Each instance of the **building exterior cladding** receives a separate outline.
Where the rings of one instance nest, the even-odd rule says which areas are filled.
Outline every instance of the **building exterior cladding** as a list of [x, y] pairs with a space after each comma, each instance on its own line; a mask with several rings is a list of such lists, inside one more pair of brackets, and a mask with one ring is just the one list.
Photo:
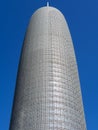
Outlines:
[[77, 66], [74, 51], [73, 45], [70, 33], [65, 19], [61, 12], [55, 8], [51, 7], [42, 7], [35, 12], [31, 18], [29, 26], [26, 33], [22, 50], [20, 61], [16, 87], [12, 115], [10, 127], [10, 130], [86, 130], [85, 119], [83, 109], [82, 99], [78, 74]]

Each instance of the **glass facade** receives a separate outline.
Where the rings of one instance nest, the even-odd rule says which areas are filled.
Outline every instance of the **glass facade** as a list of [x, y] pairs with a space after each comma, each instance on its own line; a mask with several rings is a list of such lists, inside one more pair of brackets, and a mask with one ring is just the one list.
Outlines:
[[26, 33], [22, 50], [22, 54], [20, 60], [19, 68], [16, 87], [11, 121], [10, 130], [86, 130], [85, 119], [83, 109], [82, 99], [78, 74], [77, 66], [74, 51], [73, 45], [70, 33], [65, 19], [61, 12], [56, 9], [52, 7], [44, 7], [37, 10], [31, 18], [29, 26]]

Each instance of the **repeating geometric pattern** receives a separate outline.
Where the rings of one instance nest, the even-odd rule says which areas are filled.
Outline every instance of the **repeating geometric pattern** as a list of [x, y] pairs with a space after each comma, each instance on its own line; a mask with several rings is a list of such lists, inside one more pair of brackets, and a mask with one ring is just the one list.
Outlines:
[[83, 109], [82, 99], [79, 81], [77, 66], [74, 51], [74, 49], [71, 37], [66, 21], [60, 11], [52, 7], [44, 7], [37, 10], [31, 18], [29, 26], [27, 30], [23, 45], [22, 52], [20, 60], [19, 69], [17, 79], [14, 102], [11, 121], [10, 130], [86, 130], [85, 119]]

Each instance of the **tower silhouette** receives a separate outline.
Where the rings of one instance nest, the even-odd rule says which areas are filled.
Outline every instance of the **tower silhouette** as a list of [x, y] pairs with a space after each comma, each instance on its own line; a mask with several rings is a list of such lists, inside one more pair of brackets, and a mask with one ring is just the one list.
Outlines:
[[16, 86], [11, 122], [10, 126], [10, 130], [86, 130], [85, 118], [83, 109], [82, 98], [79, 81], [77, 65], [75, 56], [74, 49], [70, 33], [65, 19], [62, 13], [57, 9], [53, 7], [47, 6], [39, 9], [35, 12], [31, 18], [29, 25], [27, 29], [24, 41], [20, 60]]

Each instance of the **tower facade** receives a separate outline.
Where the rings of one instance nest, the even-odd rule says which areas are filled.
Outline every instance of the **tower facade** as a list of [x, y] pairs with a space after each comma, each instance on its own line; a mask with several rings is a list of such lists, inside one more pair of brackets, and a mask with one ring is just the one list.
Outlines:
[[82, 99], [79, 80], [77, 67], [74, 50], [72, 41], [70, 33], [65, 19], [61, 12], [55, 8], [51, 7], [42, 7], [35, 12], [31, 18], [25, 37], [21, 55], [18, 74], [14, 100], [12, 115], [10, 127], [10, 130], [86, 130], [85, 119], [83, 109]]

